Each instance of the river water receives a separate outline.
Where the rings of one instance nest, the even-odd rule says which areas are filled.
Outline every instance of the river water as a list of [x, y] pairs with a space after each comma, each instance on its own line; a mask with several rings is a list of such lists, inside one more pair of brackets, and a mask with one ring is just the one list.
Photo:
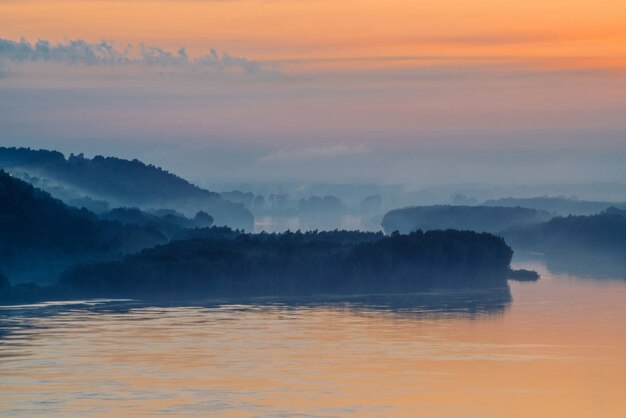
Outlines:
[[328, 299], [314, 303], [299, 301], [257, 301], [196, 304], [192, 306], [148, 306], [136, 301], [90, 301], [0, 308], [0, 416], [109, 416], [323, 417], [626, 417], [626, 281], [622, 279], [581, 277], [570, 273], [551, 274], [542, 263], [526, 263], [517, 266], [537, 269], [543, 276], [539, 283], [510, 283], [510, 292], [444, 293], [385, 298], [367, 297], [347, 301]]

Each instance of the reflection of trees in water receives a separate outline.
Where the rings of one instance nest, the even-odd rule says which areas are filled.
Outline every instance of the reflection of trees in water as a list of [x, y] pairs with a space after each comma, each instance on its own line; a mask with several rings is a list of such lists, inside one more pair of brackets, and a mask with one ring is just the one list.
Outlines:
[[478, 320], [503, 315], [513, 299], [508, 287], [483, 290], [448, 291], [394, 295], [331, 296], [315, 298], [285, 298], [214, 300], [201, 303], [171, 303], [149, 304], [139, 301], [112, 301], [88, 305], [82, 302], [64, 304], [60, 302], [38, 304], [9, 309], [0, 307], [0, 364], [29, 357], [34, 353], [35, 348], [50, 339], [58, 338], [58, 334], [99, 332], [100, 322], [114, 320], [120, 331], [139, 324], [174, 316], [176, 327], [201, 327], [210, 321], [239, 318], [244, 321], [252, 314], [257, 320], [266, 316], [270, 320], [286, 316], [293, 316], [305, 319], [321, 314], [345, 315], [385, 321], [422, 321]]
[[551, 254], [546, 256], [544, 260], [547, 268], [551, 273], [573, 275], [585, 278], [596, 279], [608, 279], [613, 278], [626, 280], [626, 259], [619, 257], [613, 257], [606, 255], [580, 253], [570, 254]]
[[312, 303], [308, 306], [325, 306], [337, 309], [347, 309], [358, 314], [387, 314], [396, 317], [423, 319], [452, 319], [456, 318], [475, 319], [502, 314], [510, 305], [512, 298], [509, 287], [478, 290], [462, 290], [392, 295], [368, 295], [351, 298], [341, 298], [333, 302], [329, 301], [325, 303]]
[[13, 344], [22, 339], [21, 344], [28, 345], [32, 338], [40, 338], [46, 336], [46, 328], [63, 326], [64, 321], [70, 320], [70, 316], [121, 315], [120, 319], [129, 320], [138, 320], [142, 319], [141, 311], [148, 310], [153, 313], [164, 312], [174, 309], [202, 310], [206, 315], [211, 315], [211, 311], [247, 312], [251, 311], [273, 313], [285, 311], [302, 312], [315, 309], [346, 311], [356, 314], [390, 315], [396, 317], [423, 319], [452, 319], [456, 318], [473, 319], [502, 314], [510, 305], [512, 298], [509, 287], [487, 289], [447, 290], [407, 294], [366, 295], [344, 296], [246, 298], [197, 301], [176, 301], [153, 303], [129, 300], [119, 300], [51, 302], [37, 304], [0, 308], [0, 341], [11, 338]]

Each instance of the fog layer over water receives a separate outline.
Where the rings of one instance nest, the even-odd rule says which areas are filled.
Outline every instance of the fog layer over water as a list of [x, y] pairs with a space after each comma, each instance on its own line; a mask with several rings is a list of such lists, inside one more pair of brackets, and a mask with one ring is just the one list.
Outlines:
[[0, 309], [0, 415], [90, 416], [145, 415], [192, 416], [414, 416], [513, 417], [544, 416], [561, 417], [624, 416], [626, 409], [622, 396], [626, 391], [626, 324], [618, 319], [626, 315], [626, 282], [622, 280], [592, 280], [564, 274], [554, 275], [539, 263], [526, 262], [513, 266], [538, 269], [543, 275], [538, 283], [510, 283], [512, 301], [506, 292], [431, 294], [397, 299], [372, 297], [345, 301], [327, 300], [321, 303], [262, 301], [189, 306], [145, 306], [136, 302], [53, 304]]

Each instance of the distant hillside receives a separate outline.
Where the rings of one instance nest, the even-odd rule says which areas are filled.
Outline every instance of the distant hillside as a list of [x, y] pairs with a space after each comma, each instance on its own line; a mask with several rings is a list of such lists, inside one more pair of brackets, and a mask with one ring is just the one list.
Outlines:
[[[0, 170], [0, 303], [21, 303], [30, 301], [88, 297], [191, 298], [276, 296], [338, 294], [399, 293], [444, 288], [464, 289], [507, 288], [512, 252], [501, 237], [466, 231], [419, 231], [406, 235], [348, 231], [271, 234], [249, 234], [223, 227], [210, 227], [212, 218], [202, 211], [192, 219], [166, 209], [149, 213], [133, 208], [119, 208], [98, 216], [86, 209], [73, 208]], [[172, 235], [176, 240], [167, 242]]]
[[549, 255], [569, 256], [577, 254], [598, 255], [618, 260], [626, 267], [626, 210], [620, 210], [613, 207], [599, 214], [588, 216], [578, 216], [556, 217], [547, 222], [532, 226], [511, 228], [503, 233], [504, 238], [517, 248], [543, 252]]
[[85, 209], [70, 208], [60, 201], [22, 181], [0, 170], [0, 266], [12, 279], [37, 281], [53, 279], [58, 272], [74, 262], [86, 259], [109, 258], [166, 242], [165, 237], [155, 229], [100, 220], [97, 216]]
[[455, 206], [437, 205], [435, 206], [417, 206], [393, 210], [385, 214], [382, 223], [384, 230], [388, 233], [395, 231], [406, 233], [417, 230], [452, 229], [496, 233], [516, 225], [527, 225], [548, 221], [552, 217], [548, 212], [518, 207], [511, 208], [505, 207], [471, 206]]
[[511, 197], [485, 201], [482, 205], [489, 206], [512, 207], [522, 207], [547, 211], [559, 215], [589, 215], [596, 214], [611, 207], [617, 207], [626, 208], [626, 202], [617, 204], [613, 202], [576, 200], [562, 197], [543, 197], [521, 198], [513, 198]]
[[144, 212], [137, 208], [117, 208], [100, 215], [101, 219], [114, 221], [128, 225], [137, 225], [152, 228], [157, 230], [170, 239], [181, 234], [188, 229], [203, 228], [210, 227], [213, 223], [213, 218], [204, 212], [200, 211], [192, 218], [188, 218], [181, 214], [174, 211], [158, 211], [155, 213]]
[[200, 210], [205, 211], [214, 218], [216, 224], [252, 230], [253, 224], [253, 215], [243, 205], [231, 202], [223, 198], [218, 194], [200, 188], [177, 176], [153, 165], [148, 165], [138, 160], [127, 160], [111, 157], [96, 156], [92, 159], [71, 155], [67, 159], [62, 153], [55, 151], [0, 147], [0, 167], [14, 175], [23, 178], [27, 176], [35, 178], [39, 186], [52, 193], [59, 192], [55, 197], [67, 200], [80, 201], [80, 197], [100, 201], [106, 201], [112, 206], [134, 206], [144, 208], [174, 208], [184, 212], [194, 213]]

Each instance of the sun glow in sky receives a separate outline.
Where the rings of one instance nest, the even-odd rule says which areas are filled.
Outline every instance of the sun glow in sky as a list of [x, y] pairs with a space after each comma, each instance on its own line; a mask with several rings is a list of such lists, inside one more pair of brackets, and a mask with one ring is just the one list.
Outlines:
[[[183, 146], [209, 158], [211, 169], [181, 163], [191, 176], [226, 175], [233, 162], [244, 163], [250, 174], [271, 172], [282, 178], [304, 169], [303, 177], [314, 177], [322, 165], [328, 173], [359, 177], [357, 162], [369, 161], [388, 177], [385, 181], [402, 181], [429, 172], [430, 157], [419, 163], [423, 171], [415, 170], [417, 156], [432, 153], [490, 158], [486, 152], [525, 152], [576, 168], [576, 173], [604, 180], [626, 174], [618, 160], [626, 154], [626, 1], [552, 0], [537, 1], [467, 0], [436, 1], [300, 0], [87, 1], [0, 0], [0, 122], [4, 126], [0, 140], [4, 144], [56, 147], [69, 151], [103, 152], [142, 157], [173, 165], [193, 157], [180, 150]], [[76, 40], [84, 40], [89, 50], [104, 41], [125, 63], [87, 62], [66, 46]], [[34, 51], [38, 39], [63, 46], [51, 55], [15, 54], [22, 37]], [[551, 177], [551, 170], [539, 169], [536, 180]], [[511, 166], [528, 167], [529, 161], [516, 160]], [[563, 180], [574, 174], [560, 165]], [[593, 160], [593, 165], [581, 166], [581, 159]], [[451, 181], [463, 179], [462, 169]], [[567, 154], [564, 161], [551, 158]]]
[[55, 42], [78, 38], [94, 41], [108, 39], [121, 43], [144, 42], [170, 48], [186, 47], [198, 54], [204, 54], [209, 46], [262, 60], [325, 59], [340, 59], [362, 57], [406, 57], [423, 55], [568, 59], [597, 59], [598, 66], [605, 62], [622, 63], [626, 56], [626, 4], [622, 1], [557, 0], [539, 1], [468, 0], [434, 1], [392, 0], [383, 2], [367, 0], [283, 0], [263, 1], [259, 0], [126, 1], [60, 1], [39, 0], [35, 1], [4, 1], [0, 7], [0, 22], [4, 38], [48, 39]]

